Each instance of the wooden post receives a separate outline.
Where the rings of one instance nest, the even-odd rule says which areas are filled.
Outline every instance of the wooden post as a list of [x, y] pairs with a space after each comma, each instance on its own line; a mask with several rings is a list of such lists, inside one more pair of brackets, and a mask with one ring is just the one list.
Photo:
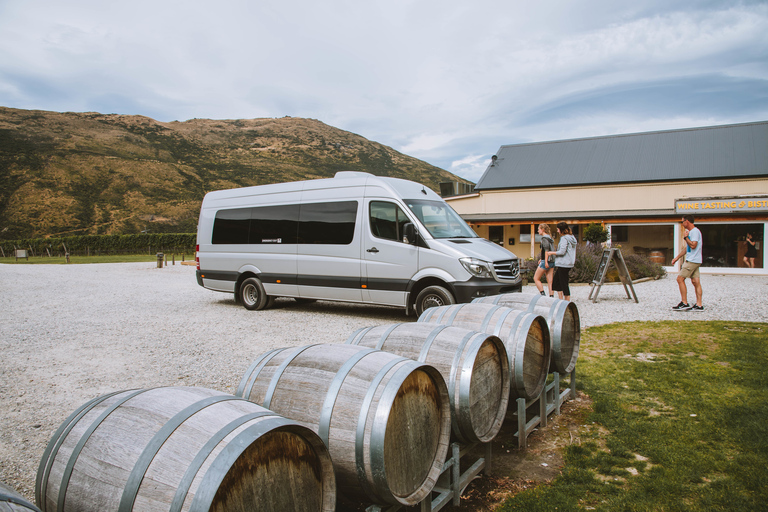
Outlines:
[[531, 223], [531, 258], [535, 258], [535, 232], [534, 225], [535, 224]]

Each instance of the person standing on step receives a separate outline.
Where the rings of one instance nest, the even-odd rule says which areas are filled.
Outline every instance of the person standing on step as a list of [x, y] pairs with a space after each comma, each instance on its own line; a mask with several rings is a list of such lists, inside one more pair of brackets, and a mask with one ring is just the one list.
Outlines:
[[541, 277], [545, 275], [549, 291], [549, 296], [553, 298], [553, 278], [555, 265], [553, 256], [546, 257], [546, 253], [553, 250], [555, 246], [551, 234], [549, 225], [545, 223], [541, 223], [538, 227], [538, 233], [541, 237], [541, 247], [540, 260], [537, 266], [534, 276], [534, 282], [541, 295], [546, 295], [544, 291], [544, 287], [541, 281]]
[[[702, 297], [702, 288], [700, 280], [700, 273], [699, 268], [702, 263], [702, 249], [703, 247], [701, 231], [695, 227], [693, 215], [685, 215], [682, 219], [682, 223], [684, 230], [683, 242], [685, 243], [685, 249], [680, 252], [672, 261], [672, 265], [685, 256], [681, 269], [677, 277], [677, 281], [681, 296], [681, 302], [671, 309], [677, 311], [686, 311], [703, 312]], [[690, 278], [691, 283], [694, 287], [696, 298], [696, 304], [692, 306], [689, 305], [687, 299], [687, 288], [685, 280]]]

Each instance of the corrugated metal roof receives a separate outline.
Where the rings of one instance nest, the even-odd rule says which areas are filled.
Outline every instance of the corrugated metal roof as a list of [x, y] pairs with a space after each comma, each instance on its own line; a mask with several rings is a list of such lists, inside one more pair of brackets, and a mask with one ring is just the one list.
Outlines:
[[768, 121], [753, 123], [599, 137], [501, 146], [497, 154], [497, 160], [488, 167], [476, 186], [475, 190], [505, 189], [595, 184], [693, 180], [768, 176]]

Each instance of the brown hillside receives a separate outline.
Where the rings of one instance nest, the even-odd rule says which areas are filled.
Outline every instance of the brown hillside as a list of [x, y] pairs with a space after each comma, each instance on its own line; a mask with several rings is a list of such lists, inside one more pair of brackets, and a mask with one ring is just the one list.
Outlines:
[[0, 240], [70, 234], [126, 234], [148, 230], [152, 232], [195, 232], [200, 202], [206, 192], [213, 190], [300, 180], [332, 177], [337, 171], [363, 171], [378, 175], [404, 178], [423, 183], [437, 191], [441, 181], [465, 181], [448, 172], [352, 133], [329, 126], [317, 120], [297, 118], [230, 120], [195, 119], [182, 122], [161, 123], [143, 116], [107, 115], [96, 113], [64, 113], [22, 110], [0, 107]]

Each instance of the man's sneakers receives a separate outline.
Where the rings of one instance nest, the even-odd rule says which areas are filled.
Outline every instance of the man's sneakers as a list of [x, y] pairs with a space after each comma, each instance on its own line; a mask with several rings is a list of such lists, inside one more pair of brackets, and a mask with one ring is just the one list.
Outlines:
[[690, 311], [697, 312], [703, 312], [704, 310], [703, 306], [694, 305], [694, 306], [690, 308]]

